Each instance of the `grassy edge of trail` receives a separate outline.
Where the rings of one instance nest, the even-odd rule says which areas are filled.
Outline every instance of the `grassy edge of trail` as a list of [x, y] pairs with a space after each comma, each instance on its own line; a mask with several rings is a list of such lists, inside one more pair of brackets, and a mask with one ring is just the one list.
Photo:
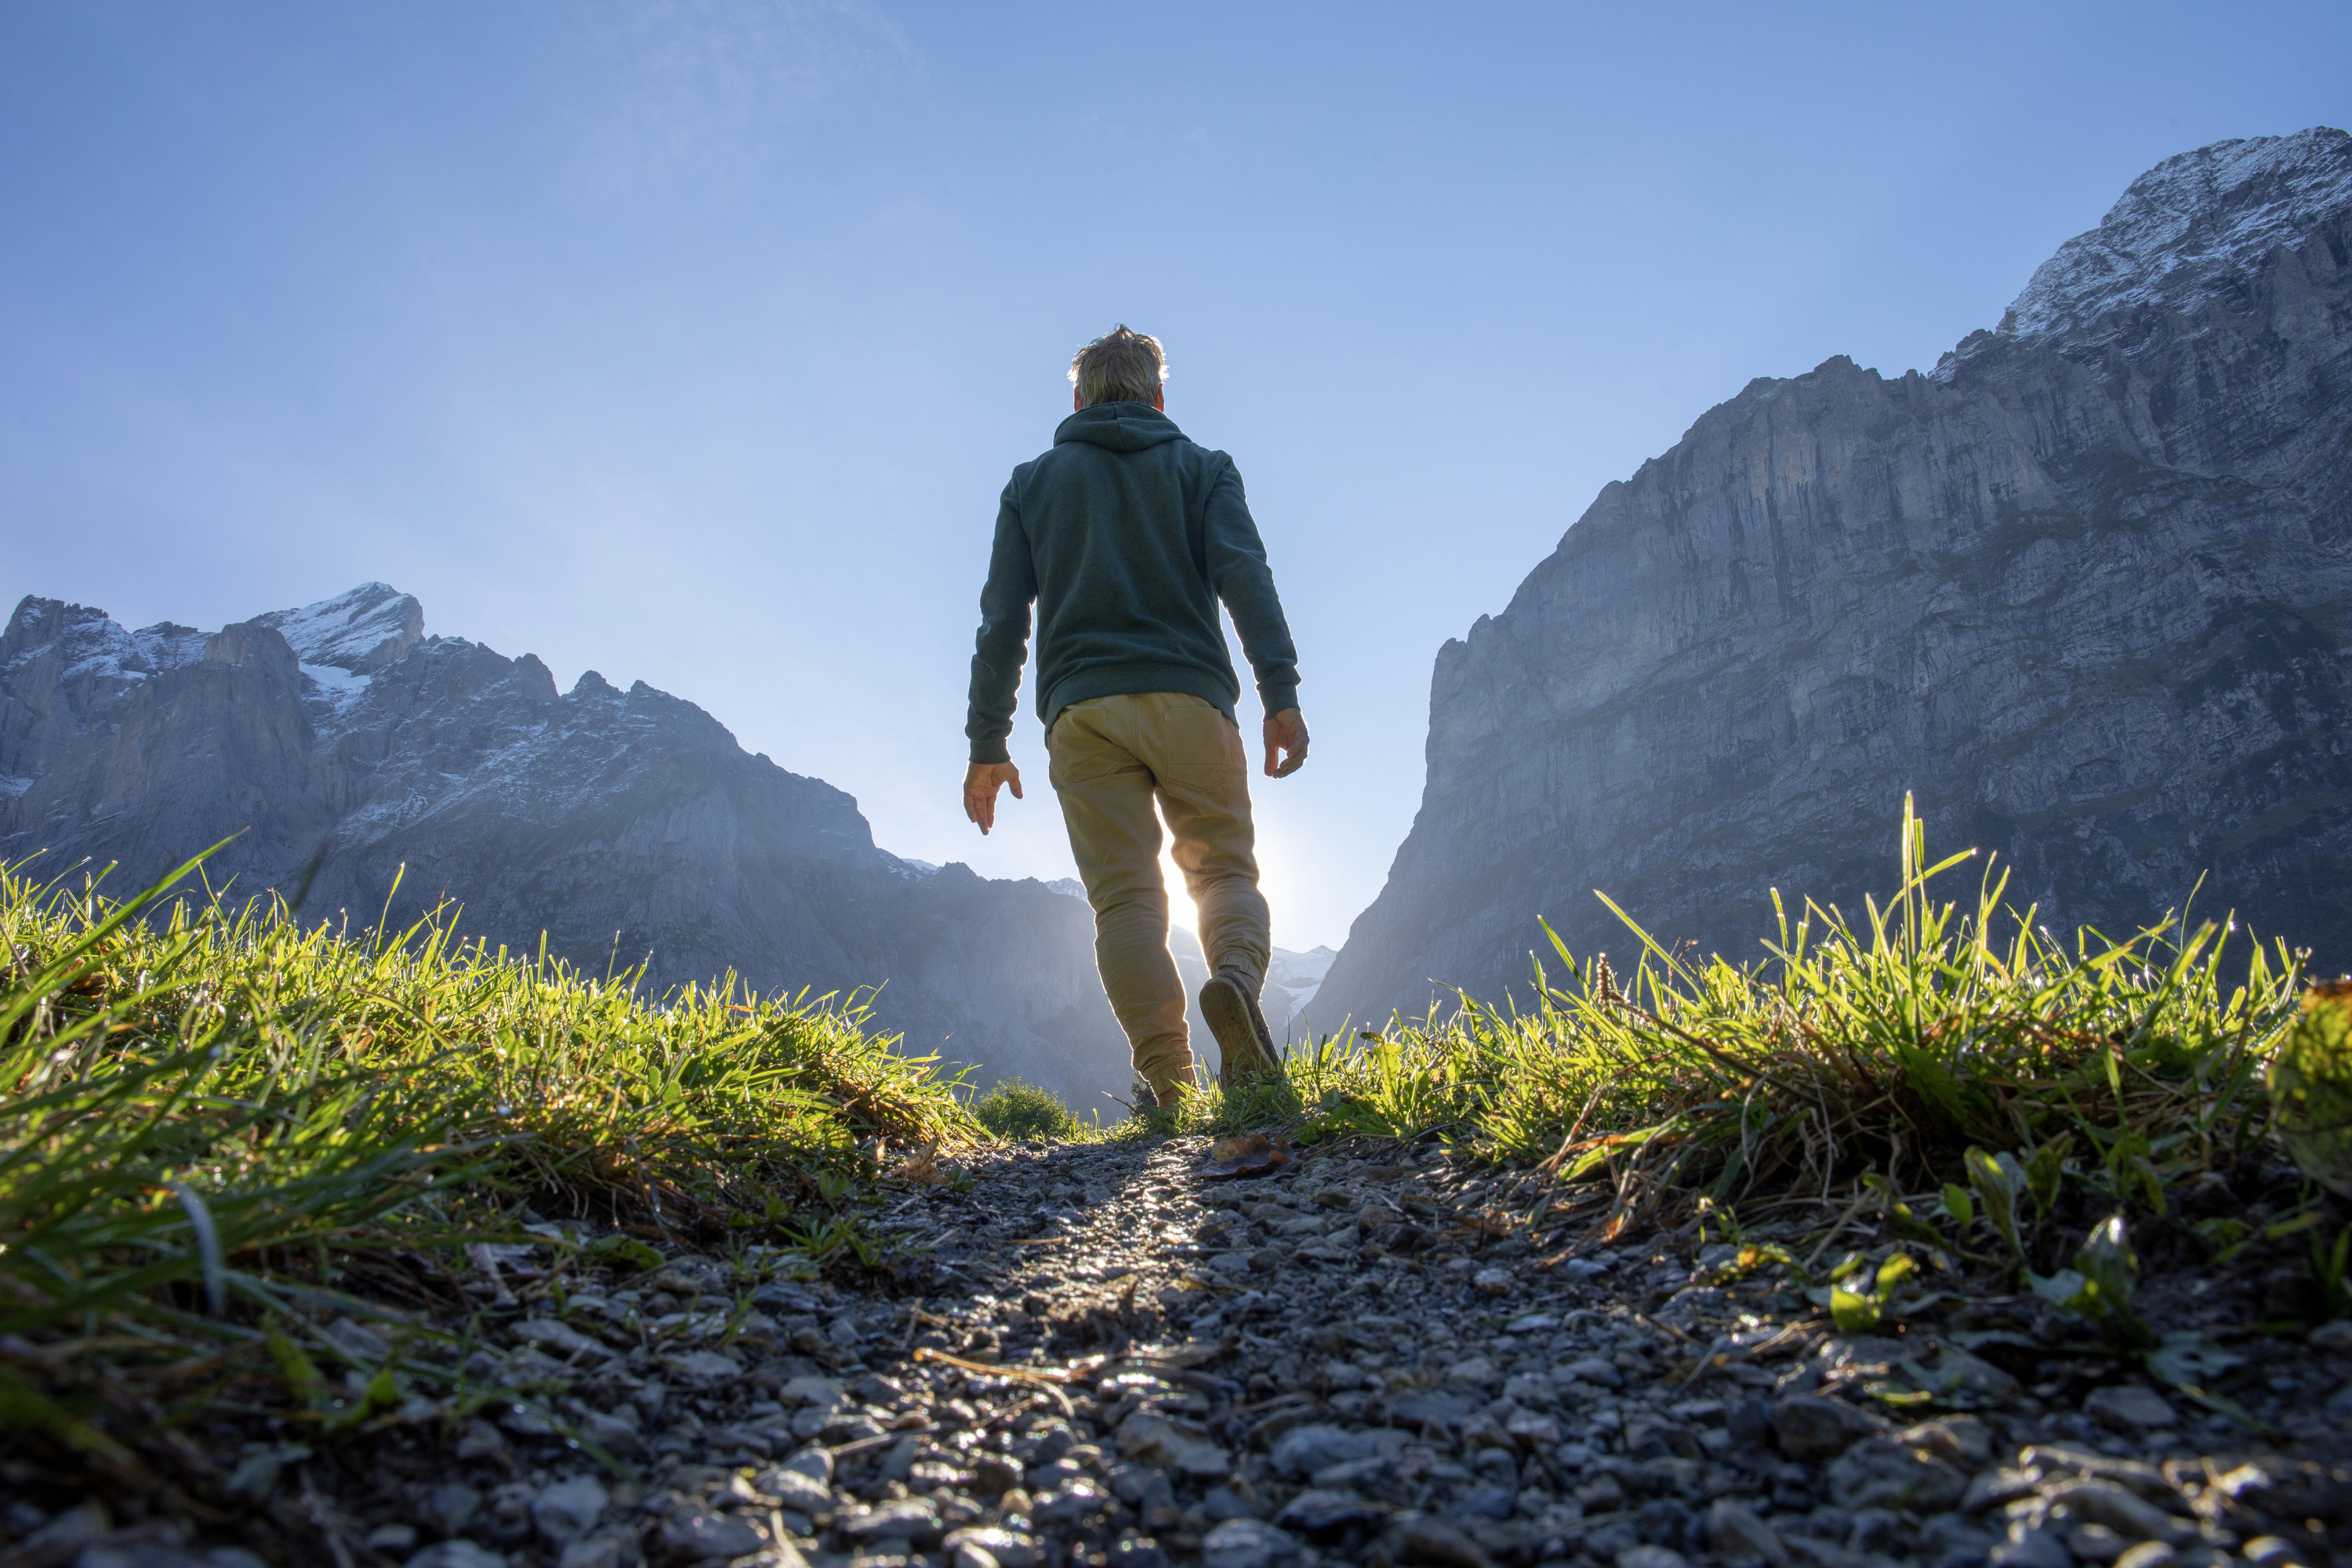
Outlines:
[[[1828, 1303], [1848, 1279], [1893, 1265], [1885, 1300], [1912, 1259], [2037, 1291], [2080, 1319], [2129, 1310], [2130, 1281], [2112, 1277], [2105, 1307], [2078, 1300], [2105, 1258], [2130, 1260], [2133, 1227], [2166, 1237], [2168, 1258], [2226, 1264], [2245, 1251], [2310, 1253], [2297, 1321], [2352, 1314], [2352, 985], [2305, 986], [2301, 952], [2237, 934], [2236, 921], [2167, 922], [2116, 938], [2085, 928], [2068, 944], [2004, 901], [2006, 878], [1980, 863], [1971, 897], [1942, 892], [1975, 855], [1929, 861], [1926, 828], [1905, 802], [1896, 893], [1856, 918], [1811, 902], [1793, 917], [1776, 891], [1763, 961], [1744, 965], [1675, 952], [1621, 913], [1635, 960], [1622, 972], [1551, 937], [1554, 966], [1537, 966], [1533, 1006], [1502, 1009], [1465, 994], [1453, 1010], [1294, 1046], [1279, 1079], [1230, 1091], [1210, 1084], [1181, 1111], [1137, 1125], [1218, 1134], [1278, 1129], [1303, 1144], [1345, 1137], [1442, 1142], [1523, 1176], [1494, 1234], [1518, 1233], [1538, 1247], [1608, 1243], [1659, 1223], [1738, 1242], [1786, 1210], [1843, 1211], [1832, 1229], [1808, 1228], [1798, 1250], [1765, 1243], [1746, 1264], [1785, 1269]], [[1860, 1253], [1832, 1250], [1839, 1232], [1874, 1239]]]
[[587, 1221], [625, 1254], [640, 1238], [726, 1247], [750, 1243], [871, 1260], [862, 1203], [897, 1153], [936, 1172], [929, 1152], [985, 1140], [948, 1077], [867, 1028], [855, 999], [752, 997], [731, 982], [649, 997], [634, 972], [595, 979], [542, 953], [524, 959], [458, 939], [450, 909], [394, 934], [306, 926], [273, 900], [234, 908], [186, 894], [201, 857], [133, 900], [110, 901], [88, 880], [37, 882], [28, 864], [0, 869], [0, 1431], [31, 1432], [127, 1480], [143, 1471], [136, 1451], [208, 1403], [296, 1412], [319, 1430], [390, 1416], [369, 1395], [329, 1397], [321, 1371], [346, 1362], [321, 1326], [341, 1311], [420, 1321], [466, 1314], [469, 1245], [515, 1238], [523, 1221]]

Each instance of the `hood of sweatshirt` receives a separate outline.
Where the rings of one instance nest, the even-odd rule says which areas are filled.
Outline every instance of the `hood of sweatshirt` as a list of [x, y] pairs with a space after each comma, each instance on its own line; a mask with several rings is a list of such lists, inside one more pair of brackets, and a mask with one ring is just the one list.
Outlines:
[[1162, 412], [1147, 404], [1136, 402], [1100, 403], [1076, 412], [1061, 422], [1055, 434], [1055, 445], [1078, 440], [1116, 452], [1133, 452], [1183, 437], [1181, 429]]

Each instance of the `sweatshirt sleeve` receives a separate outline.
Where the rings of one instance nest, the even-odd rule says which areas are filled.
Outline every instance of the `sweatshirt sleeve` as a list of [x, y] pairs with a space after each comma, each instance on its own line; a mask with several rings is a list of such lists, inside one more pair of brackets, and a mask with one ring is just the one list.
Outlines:
[[982, 616], [971, 663], [966, 730], [971, 763], [997, 763], [1010, 761], [1007, 742], [1016, 709], [1020, 677], [1025, 660], [1036, 582], [1029, 543], [1018, 514], [1014, 485], [1008, 483], [1001, 500], [988, 574], [981, 596]]
[[1260, 535], [1250, 513], [1240, 476], [1228, 461], [1209, 496], [1204, 517], [1209, 583], [1230, 614], [1255, 675], [1265, 713], [1269, 716], [1297, 706], [1298, 678], [1296, 650], [1272, 577]]

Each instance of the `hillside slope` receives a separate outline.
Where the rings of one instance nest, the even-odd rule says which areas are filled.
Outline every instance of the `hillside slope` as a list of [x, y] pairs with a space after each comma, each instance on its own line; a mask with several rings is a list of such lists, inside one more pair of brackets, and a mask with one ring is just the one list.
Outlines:
[[27, 596], [0, 633], [0, 862], [35, 854], [54, 876], [83, 858], [122, 864], [107, 883], [121, 896], [205, 845], [242, 833], [208, 868], [238, 896], [273, 888], [299, 904], [304, 919], [406, 920], [446, 897], [464, 904], [463, 931], [527, 952], [539, 943], [596, 972], [644, 963], [657, 990], [735, 971], [758, 991], [842, 991], [885, 983], [876, 1016], [916, 1047], [1052, 1087], [1084, 1107], [1128, 1086], [1127, 1049], [1095, 975], [1087, 910], [1036, 882], [984, 880], [961, 865], [923, 868], [878, 849], [852, 796], [743, 752], [725, 727], [694, 705], [639, 683], [623, 692], [592, 670], [564, 694], [536, 657], [508, 658], [465, 639], [425, 636], [422, 606], [385, 584], [370, 584], [328, 601], [203, 633], [168, 623], [129, 632], [97, 609]]
[[1509, 602], [1436, 658], [1423, 806], [1380, 897], [1358, 921], [1310, 1011], [1317, 1026], [1427, 1007], [1438, 984], [1522, 995], [1547, 916], [1579, 953], [1633, 954], [1637, 943], [1592, 895], [1602, 889], [1663, 940], [1758, 957], [1772, 889], [1853, 905], [1890, 880], [1902, 795], [1916, 791], [1936, 845], [1997, 850], [2051, 926], [2133, 927], [2180, 904], [2205, 876], [2199, 907], [2309, 946], [2330, 973], [2352, 960], [2352, 136], [2319, 128], [2292, 136], [2224, 142], [2171, 159], [2136, 181], [2105, 219], [2041, 268], [1995, 331], [1973, 333], [1931, 372], [1888, 379], [1839, 357], [1793, 380], [1758, 379], [1628, 480], [1609, 485]]

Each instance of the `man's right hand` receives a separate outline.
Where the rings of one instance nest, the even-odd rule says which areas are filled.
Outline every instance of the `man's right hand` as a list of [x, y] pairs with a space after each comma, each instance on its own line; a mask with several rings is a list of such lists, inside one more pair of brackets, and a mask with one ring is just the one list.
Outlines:
[[[1263, 735], [1265, 752], [1264, 770], [1268, 777], [1285, 777], [1296, 772], [1307, 759], [1308, 738], [1301, 711], [1294, 707], [1267, 717], [1264, 721]], [[1286, 752], [1287, 758], [1277, 763], [1277, 756]]]
[[999, 787], [1008, 785], [1014, 799], [1023, 799], [1023, 789], [1017, 766], [1008, 762], [1001, 763], [970, 763], [964, 784], [964, 804], [968, 818], [979, 826], [984, 837], [993, 826]]

